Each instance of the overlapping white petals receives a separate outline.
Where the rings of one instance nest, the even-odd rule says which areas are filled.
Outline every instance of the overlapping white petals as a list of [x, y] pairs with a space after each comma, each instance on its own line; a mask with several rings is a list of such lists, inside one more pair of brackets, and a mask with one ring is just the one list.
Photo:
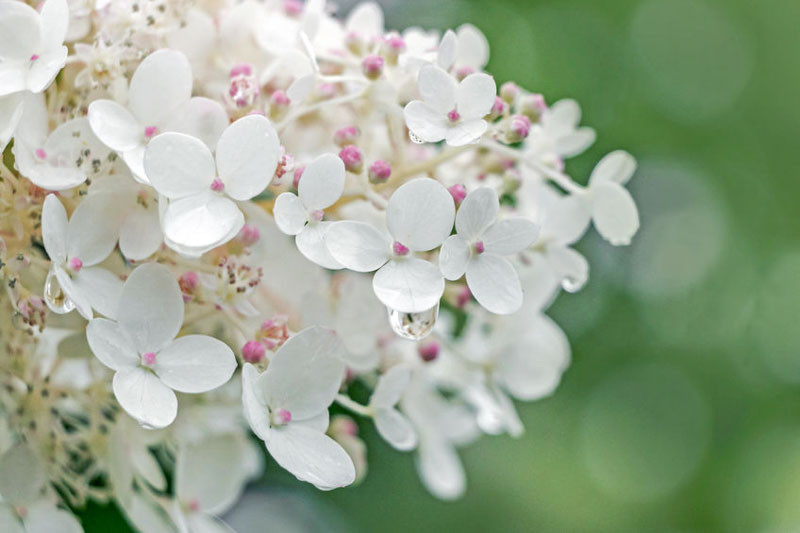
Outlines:
[[394, 407], [400, 400], [411, 378], [411, 372], [409, 368], [401, 366], [395, 366], [381, 376], [370, 400], [369, 406], [372, 410], [377, 430], [386, 441], [398, 450], [411, 450], [417, 445], [417, 435], [407, 418]]

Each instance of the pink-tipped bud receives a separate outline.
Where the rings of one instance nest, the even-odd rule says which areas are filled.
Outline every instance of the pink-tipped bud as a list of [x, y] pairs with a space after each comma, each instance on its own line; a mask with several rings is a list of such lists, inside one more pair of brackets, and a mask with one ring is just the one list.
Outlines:
[[288, 317], [282, 315], [278, 315], [265, 321], [261, 326], [256, 335], [256, 339], [260, 341], [267, 349], [274, 350], [282, 345], [289, 338], [288, 325]]
[[384, 183], [390, 178], [392, 170], [390, 164], [383, 160], [377, 160], [369, 166], [368, 173], [369, 181], [374, 184]]
[[447, 188], [453, 198], [454, 201], [457, 207], [462, 203], [467, 194], [466, 188], [461, 184], [457, 184]]
[[348, 33], [345, 37], [345, 45], [348, 50], [352, 53], [357, 56], [361, 56], [365, 50], [366, 44], [363, 39], [359, 33], [353, 31]]
[[68, 265], [71, 270], [77, 273], [78, 272], [82, 269], [83, 265], [83, 264], [82, 260], [77, 257], [72, 257], [69, 261]]
[[527, 138], [530, 133], [531, 127], [531, 122], [528, 116], [520, 114], [517, 114], [510, 117], [508, 125], [508, 133], [507, 131], [508, 142], [513, 143], [519, 142]]
[[151, 366], [155, 364], [156, 358], [156, 353], [152, 352], [147, 352], [142, 355], [142, 363], [147, 366]]
[[310, 215], [312, 220], [318, 222], [322, 220], [324, 216], [324, 211], [320, 210], [313, 210]]
[[37, 60], [40, 56], [37, 54], [32, 54], [30, 57], [30, 61], [32, 62]]
[[247, 64], [240, 64], [232, 68], [230, 75], [230, 83], [227, 91], [224, 95], [224, 99], [227, 107], [237, 115], [242, 116], [246, 114], [256, 103], [260, 95], [260, 86], [253, 73], [252, 67]]
[[41, 148], [39, 148], [35, 150], [35, 154], [38, 158], [43, 160], [46, 159], [47, 155], [45, 150]]
[[510, 81], [503, 84], [500, 88], [499, 94], [501, 99], [510, 104], [514, 102], [520, 93], [520, 89], [518, 85]]
[[303, 11], [303, 2], [300, 0], [284, 0], [283, 7], [284, 11], [287, 15], [292, 17], [299, 16]]
[[542, 114], [547, 108], [547, 107], [544, 97], [540, 94], [530, 94], [525, 96], [520, 100], [519, 107], [519, 113], [520, 113], [526, 116], [533, 122], [538, 122]]
[[237, 65], [236, 65], [231, 69], [230, 73], [230, 77], [233, 78], [239, 76], [252, 76], [252, 66], [247, 63], [242, 63]]
[[430, 362], [436, 359], [439, 355], [440, 347], [438, 342], [433, 341], [429, 342], [423, 343], [418, 346], [418, 352], [421, 359], [425, 362]]
[[212, 182], [211, 186], [210, 187], [212, 191], [217, 192], [222, 192], [225, 188], [225, 186], [221, 179], [217, 178], [215, 178]]
[[277, 90], [272, 93], [270, 98], [270, 102], [271, 106], [278, 108], [283, 108], [287, 107], [291, 104], [291, 100], [285, 92], [281, 90]]
[[482, 241], [478, 241], [474, 243], [474, 250], [476, 254], [480, 254], [484, 253], [485, 249], [485, 245]]
[[263, 344], [255, 340], [250, 340], [242, 347], [242, 356], [245, 361], [254, 364], [261, 362], [265, 356], [265, 348]]
[[383, 37], [383, 43], [385, 48], [397, 54], [403, 52], [406, 48], [406, 44], [404, 40], [400, 34], [396, 32], [392, 32]]
[[459, 121], [461, 117], [459, 113], [456, 109], [454, 109], [449, 112], [448, 112], [447, 116], [450, 122], [454, 123]]
[[255, 226], [251, 224], [245, 224], [240, 232], [239, 237], [242, 242], [245, 246], [251, 246], [257, 243], [260, 238], [260, 233], [259, 229]]
[[384, 58], [381, 56], [372, 54], [374, 55], [368, 55], [362, 62], [362, 71], [367, 78], [371, 80], [377, 80], [382, 74], [384, 66]]
[[144, 135], [146, 139], [150, 139], [158, 133], [158, 127], [153, 125], [145, 127], [144, 131]]
[[358, 129], [354, 126], [348, 126], [339, 129], [335, 132], [334, 137], [334, 141], [338, 146], [342, 147], [353, 144], [357, 141], [360, 133]]
[[363, 170], [363, 155], [360, 149], [354, 145], [348, 145], [341, 149], [338, 155], [345, 165], [345, 168], [350, 172], [358, 174]]
[[464, 66], [466, 67], [461, 67], [456, 70], [455, 72], [456, 78], [460, 81], [461, 81], [471, 74], [474, 73], [474, 69], [472, 67]]
[[470, 301], [471, 297], [471, 293], [467, 285], [463, 285], [456, 298], [456, 305], [459, 309], [464, 307]]
[[496, 118], [502, 116], [507, 111], [508, 107], [505, 101], [503, 101], [499, 96], [495, 96], [495, 101], [491, 109], [490, 114], [492, 118]]
[[291, 422], [292, 418], [291, 412], [285, 409], [280, 408], [275, 411], [275, 416], [273, 422], [277, 425], [283, 425]]
[[400, 256], [404, 256], [408, 254], [410, 249], [398, 241], [394, 241], [392, 248], [395, 255]]
[[305, 169], [305, 165], [300, 165], [294, 170], [292, 184], [295, 189], [299, 188], [299, 183]]

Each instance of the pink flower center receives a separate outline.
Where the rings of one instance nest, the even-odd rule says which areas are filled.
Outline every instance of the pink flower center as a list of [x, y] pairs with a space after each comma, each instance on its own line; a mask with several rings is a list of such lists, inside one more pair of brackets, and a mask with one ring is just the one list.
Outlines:
[[311, 214], [311, 219], [314, 221], [318, 222], [322, 220], [325, 213], [321, 210], [314, 210]]
[[219, 178], [215, 178], [212, 183], [210, 189], [215, 192], [220, 192], [224, 190], [225, 186], [223, 182]]
[[394, 254], [400, 256], [404, 256], [408, 254], [410, 249], [398, 241], [393, 242], [393, 250]]
[[155, 363], [156, 359], [156, 353], [152, 352], [147, 352], [142, 355], [142, 360], [143, 364], [147, 366], [151, 366]]
[[379, 77], [382, 72], [384, 64], [384, 58], [378, 55], [368, 55], [362, 62], [362, 69], [365, 75], [371, 79]]
[[289, 423], [292, 419], [291, 412], [285, 409], [280, 408], [275, 411], [274, 423], [277, 425], [281, 425]]
[[242, 63], [233, 67], [230, 72], [230, 77], [234, 77], [243, 75], [248, 76], [252, 75], [252, 66], [246, 63]]
[[146, 126], [144, 132], [145, 138], [148, 139], [152, 138], [153, 136], [157, 134], [158, 130], [157, 126]]
[[462, 184], [457, 184], [447, 188], [453, 198], [455, 203], [458, 205], [464, 200], [467, 194], [466, 188]]
[[450, 121], [450, 122], [454, 123], [460, 120], [461, 116], [460, 115], [456, 109], [454, 109], [448, 113], [447, 116]]
[[369, 168], [369, 176], [370, 180], [377, 183], [380, 182], [384, 182], [389, 179], [391, 175], [392, 169], [390, 164], [383, 160], [376, 160]]
[[30, 56], [30, 61], [36, 61], [40, 56], [38, 54], [34, 54]]
[[485, 249], [484, 243], [481, 241], [477, 241], [474, 245], [474, 249], [477, 254], [481, 254], [484, 253]]
[[74, 257], [69, 260], [69, 268], [75, 272], [79, 272], [83, 266], [82, 260], [77, 257]]
[[35, 154], [38, 158], [43, 160], [46, 159], [47, 155], [45, 150], [41, 148], [39, 148], [35, 150]]

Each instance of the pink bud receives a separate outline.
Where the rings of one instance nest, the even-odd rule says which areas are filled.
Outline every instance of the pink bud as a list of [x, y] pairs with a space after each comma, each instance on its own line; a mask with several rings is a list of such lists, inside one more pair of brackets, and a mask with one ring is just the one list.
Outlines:
[[30, 61], [36, 61], [40, 56], [37, 54], [32, 54], [30, 57]]
[[359, 135], [359, 130], [354, 126], [349, 126], [338, 129], [335, 133], [334, 136], [334, 141], [338, 146], [343, 147], [355, 143]]
[[347, 170], [353, 173], [357, 174], [361, 172], [363, 168], [363, 156], [359, 148], [354, 145], [348, 145], [341, 149], [338, 155], [344, 163]]
[[178, 281], [182, 292], [186, 294], [190, 294], [194, 292], [198, 286], [199, 280], [198, 275], [193, 271], [188, 271], [181, 275]]
[[221, 179], [217, 178], [215, 178], [212, 182], [211, 186], [210, 187], [212, 191], [216, 192], [220, 192], [224, 190], [225, 186]]
[[239, 76], [252, 76], [252, 66], [247, 63], [242, 63], [233, 67], [230, 72], [230, 76], [231, 78]]
[[262, 343], [254, 340], [250, 340], [242, 347], [242, 356], [245, 361], [254, 364], [261, 362], [265, 355], [265, 348]]
[[513, 103], [519, 94], [520, 90], [519, 86], [513, 82], [510, 81], [503, 84], [500, 88], [499, 92], [500, 96], [504, 101], [509, 103]]
[[524, 139], [529, 135], [531, 127], [530, 119], [525, 115], [517, 114], [510, 117], [509, 130], [510, 142], [519, 142]]
[[453, 198], [456, 206], [460, 205], [465, 198], [467, 194], [466, 188], [461, 184], [457, 184], [447, 188]]
[[296, 16], [300, 15], [303, 11], [303, 2], [299, 0], [285, 0], [283, 4], [284, 11], [287, 15], [292, 16]]
[[43, 160], [46, 159], [47, 155], [44, 149], [40, 148], [39, 148], [35, 150], [35, 154], [38, 158]]
[[495, 101], [492, 107], [491, 111], [491, 115], [498, 116], [503, 115], [507, 109], [507, 105], [499, 96], [495, 96]]
[[153, 125], [145, 127], [144, 131], [144, 135], [146, 139], [150, 139], [158, 133], [158, 127], [156, 126], [151, 126]]
[[386, 182], [391, 175], [392, 170], [390, 164], [383, 160], [377, 160], [369, 167], [368, 172], [369, 181], [375, 184]]
[[384, 37], [383, 40], [384, 45], [395, 53], [399, 53], [405, 50], [406, 46], [405, 41], [399, 33], [395, 32], [391, 32]]
[[255, 226], [251, 224], [245, 224], [242, 229], [239, 236], [242, 243], [246, 246], [251, 246], [258, 242], [260, 235], [259, 229]]
[[294, 188], [297, 189], [299, 185], [299, 182], [305, 169], [305, 165], [299, 165], [295, 170], [293, 174], [293, 181], [292, 183]]
[[378, 79], [382, 75], [384, 64], [384, 60], [382, 56], [372, 54], [374, 55], [368, 55], [362, 62], [362, 71], [366, 77], [372, 80]]
[[451, 123], [454, 123], [459, 121], [461, 117], [459, 113], [456, 109], [454, 109], [449, 112], [448, 112], [447, 116]]
[[289, 423], [292, 419], [291, 412], [285, 409], [280, 408], [275, 411], [275, 423], [281, 425]]
[[410, 249], [398, 241], [393, 242], [393, 250], [394, 254], [400, 256], [404, 256], [408, 254]]
[[474, 69], [470, 68], [472, 67], [465, 66], [460, 68], [456, 70], [455, 74], [457, 79], [460, 81], [462, 80], [471, 74], [474, 73]]
[[519, 112], [529, 117], [533, 121], [538, 121], [541, 115], [547, 108], [547, 107], [544, 97], [540, 94], [529, 94], [522, 98], [519, 105]]
[[287, 107], [291, 104], [291, 100], [285, 92], [281, 90], [277, 90], [272, 93], [270, 100], [270, 104], [277, 108], [283, 108]]
[[437, 358], [440, 350], [439, 342], [432, 341], [418, 345], [418, 352], [422, 360], [426, 362], [431, 362]]
[[82, 260], [77, 257], [74, 257], [70, 259], [69, 264], [69, 268], [75, 272], [79, 272], [82, 269], [83, 265]]
[[152, 352], [147, 352], [142, 355], [142, 360], [143, 364], [147, 366], [151, 366], [155, 364], [156, 358], [156, 353]]

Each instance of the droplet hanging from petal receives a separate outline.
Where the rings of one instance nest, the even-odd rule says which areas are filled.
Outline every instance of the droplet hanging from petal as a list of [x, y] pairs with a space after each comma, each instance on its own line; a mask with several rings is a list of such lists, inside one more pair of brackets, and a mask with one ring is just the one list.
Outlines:
[[409, 131], [409, 137], [412, 142], [418, 144], [423, 144], [425, 141], [420, 138], [416, 135], [413, 132]]
[[585, 281], [571, 275], [566, 275], [562, 280], [561, 284], [563, 289], [569, 293], [575, 293], [579, 291], [584, 285]]
[[55, 268], [51, 268], [47, 275], [44, 287], [44, 298], [49, 308], [54, 312], [58, 314], [65, 314], [70, 312], [75, 309], [75, 304], [68, 298], [56, 276]]
[[417, 313], [407, 313], [398, 311], [387, 307], [389, 322], [394, 332], [401, 337], [412, 340], [419, 340], [426, 337], [432, 331], [438, 316], [439, 306], [438, 302], [433, 308]]

